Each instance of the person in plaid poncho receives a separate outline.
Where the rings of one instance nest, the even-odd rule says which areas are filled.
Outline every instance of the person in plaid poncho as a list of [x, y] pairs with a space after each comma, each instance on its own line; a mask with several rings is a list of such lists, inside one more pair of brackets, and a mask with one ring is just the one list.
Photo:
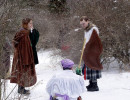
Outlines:
[[89, 85], [87, 86], [86, 87], [88, 91], [99, 91], [99, 88], [97, 84], [97, 79], [101, 78], [101, 71], [103, 68], [101, 63], [100, 62], [100, 56], [102, 52], [103, 49], [101, 41], [99, 37], [99, 31], [97, 27], [95, 26], [97, 25], [92, 24], [88, 19], [86, 16], [82, 16], [84, 17], [81, 17], [80, 22], [80, 24], [85, 31], [84, 34], [85, 44], [84, 48], [83, 57], [84, 64], [82, 70], [83, 75], [84, 73], [84, 77], [85, 81], [87, 78], [89, 81]]

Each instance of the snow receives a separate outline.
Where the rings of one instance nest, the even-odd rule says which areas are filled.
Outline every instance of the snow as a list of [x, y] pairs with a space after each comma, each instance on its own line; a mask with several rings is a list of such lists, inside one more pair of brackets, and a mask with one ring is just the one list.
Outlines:
[[[62, 70], [60, 66], [60, 60], [63, 58], [57, 55], [53, 56], [54, 51], [49, 50], [45, 51], [43, 50], [38, 53], [39, 60], [39, 64], [37, 65], [36, 66], [37, 78], [38, 78], [37, 82], [34, 86], [29, 88], [31, 92], [31, 94], [27, 96], [25, 95], [20, 96], [17, 92], [17, 86], [12, 93], [11, 91], [16, 85], [17, 84], [13, 84], [9, 83], [9, 80], [7, 80], [5, 82], [6, 88], [7, 90], [5, 95], [4, 96], [5, 99], [9, 94], [11, 92], [11, 94], [7, 100], [18, 100], [18, 97], [22, 98], [19, 100], [49, 100], [49, 96], [47, 92], [46, 91], [46, 85], [50, 78], [56, 73]], [[102, 73], [102, 77], [99, 81], [98, 79], [98, 83], [100, 91], [96, 92], [87, 92], [87, 91], [80, 96], [82, 96], [82, 100], [130, 100], [130, 73], [128, 72], [122, 72], [124, 73], [119, 72], [113, 73], [115, 72], [104, 72]], [[88, 85], [88, 81], [85, 81], [85, 84]]]
[[81, 28], [77, 28], [76, 30], [75, 28], [75, 32], [79, 31], [80, 29], [81, 31]]

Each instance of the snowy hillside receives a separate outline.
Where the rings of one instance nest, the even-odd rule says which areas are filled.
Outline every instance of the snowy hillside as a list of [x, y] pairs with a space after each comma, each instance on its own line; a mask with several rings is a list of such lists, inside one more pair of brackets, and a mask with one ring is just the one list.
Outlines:
[[[30, 87], [31, 93], [29, 96], [23, 96], [25, 95], [20, 96], [17, 92], [17, 86], [15, 89], [16, 84], [10, 84], [8, 80], [6, 82], [6, 89], [7, 89], [5, 97], [4, 95], [5, 100], [8, 95], [10, 96], [9, 97], [7, 100], [18, 100], [18, 97], [22, 98], [19, 100], [49, 100], [49, 96], [46, 91], [46, 85], [49, 80], [53, 75], [59, 71], [61, 71], [60, 64], [60, 62], [58, 62], [62, 59], [60, 56], [52, 57], [50, 56], [54, 53], [51, 51], [46, 51], [42, 52], [42, 51], [38, 53], [39, 59], [39, 65], [36, 66], [37, 76], [38, 80], [36, 85], [32, 87]], [[87, 91], [83, 94], [82, 95], [82, 100], [130, 100], [130, 73], [113, 73], [103, 72], [102, 75], [103, 76], [99, 81], [98, 79], [99, 87], [100, 91], [98, 92], [87, 92]], [[85, 81], [85, 84], [88, 85], [88, 81]], [[12, 93], [9, 95], [10, 92]], [[14, 88], [14, 90], [12, 89]], [[13, 90], [13, 92], [11, 92], [12, 91]]]

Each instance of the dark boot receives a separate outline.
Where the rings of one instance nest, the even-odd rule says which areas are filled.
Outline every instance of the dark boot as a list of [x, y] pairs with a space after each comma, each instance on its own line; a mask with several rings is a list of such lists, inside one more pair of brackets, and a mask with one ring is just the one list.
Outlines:
[[86, 90], [90, 91], [99, 91], [99, 89], [97, 83], [98, 82], [92, 82], [92, 86]]
[[30, 91], [28, 90], [24, 90], [26, 89], [22, 86], [18, 86], [18, 93], [23, 94], [30, 94]]
[[53, 98], [53, 100], [57, 100], [59, 99]]
[[57, 100], [59, 99], [53, 98], [53, 100]]
[[59, 100], [55, 98], [54, 98], [51, 96], [50, 95], [50, 100]]
[[92, 87], [92, 82], [93, 81], [89, 80], [89, 85], [85, 87], [88, 89]]
[[55, 98], [54, 98], [51, 100], [59, 100]]

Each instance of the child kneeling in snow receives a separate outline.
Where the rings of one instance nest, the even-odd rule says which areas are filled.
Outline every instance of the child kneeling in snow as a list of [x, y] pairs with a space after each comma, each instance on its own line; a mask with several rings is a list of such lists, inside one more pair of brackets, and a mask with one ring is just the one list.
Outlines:
[[50, 96], [50, 100], [82, 100], [80, 94], [86, 91], [85, 90], [84, 79], [80, 76], [75, 74], [75, 72], [74, 74], [72, 70], [74, 63], [74, 62], [68, 59], [65, 59], [61, 61], [62, 67], [63, 67], [63, 71], [58, 73], [52, 77], [52, 78], [48, 83], [46, 89], [47, 87], [47, 92], [48, 92]]

